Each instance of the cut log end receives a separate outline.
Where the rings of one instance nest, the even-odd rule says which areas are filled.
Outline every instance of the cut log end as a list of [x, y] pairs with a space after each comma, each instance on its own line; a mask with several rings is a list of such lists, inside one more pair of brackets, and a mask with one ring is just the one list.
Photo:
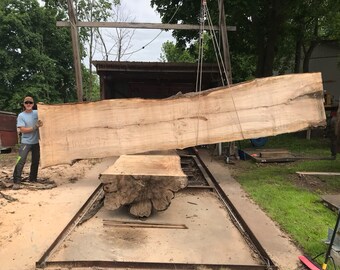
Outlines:
[[159, 211], [163, 211], [167, 209], [174, 197], [174, 193], [186, 187], [188, 182], [187, 178], [181, 169], [180, 158], [174, 155], [169, 156], [157, 155], [136, 155], [134, 156], [121, 156], [114, 165], [107, 169], [100, 177], [103, 184], [103, 188], [106, 194], [104, 204], [107, 209], [114, 210], [123, 205], [129, 205], [131, 214], [138, 217], [147, 217], [152, 213], [152, 209]]
[[172, 199], [174, 198], [174, 194], [172, 191], [168, 190], [161, 194], [160, 198], [156, 198], [152, 199], [152, 204], [155, 209], [159, 211], [163, 211], [167, 209], [168, 208], [170, 204]]
[[149, 199], [144, 201], [142, 201], [134, 203], [130, 206], [130, 213], [135, 216], [138, 217], [148, 217], [151, 215], [152, 209], [152, 205]]

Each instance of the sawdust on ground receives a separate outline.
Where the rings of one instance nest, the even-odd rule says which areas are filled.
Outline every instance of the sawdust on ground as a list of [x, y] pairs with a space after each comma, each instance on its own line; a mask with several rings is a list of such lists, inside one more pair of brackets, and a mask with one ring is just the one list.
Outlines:
[[[15, 191], [11, 187], [11, 177], [15, 164], [17, 153], [0, 154], [0, 266], [1, 270], [30, 270], [35, 269], [35, 263], [43, 254], [42, 252], [46, 250], [79, 209], [86, 199], [99, 184], [98, 175], [115, 161], [114, 159], [108, 161], [104, 159], [98, 160], [82, 160], [70, 165], [62, 165], [39, 169], [39, 173], [38, 178], [43, 180], [42, 184], [32, 185], [26, 182], [21, 185], [21, 189]], [[25, 180], [28, 176], [30, 163], [29, 159], [24, 167], [23, 176]], [[55, 183], [55, 185], [49, 188], [48, 183]], [[86, 174], [88, 179], [83, 180]], [[104, 166], [99, 165], [104, 162]]]
[[[99, 183], [98, 175], [114, 163], [115, 157], [97, 160], [82, 160], [70, 165], [62, 165], [41, 169], [39, 171], [39, 178], [49, 181], [53, 181], [56, 185], [56, 188], [46, 189], [37, 189], [24, 185], [22, 189], [14, 190], [0, 186], [0, 260], [1, 269], [6, 270], [31, 270], [35, 269], [35, 264], [59, 234], [90, 195]], [[17, 153], [0, 154], [0, 182], [8, 178], [13, 171]], [[27, 178], [30, 163], [28, 161], [25, 167], [23, 176]], [[9, 197], [1, 196], [3, 194]]]

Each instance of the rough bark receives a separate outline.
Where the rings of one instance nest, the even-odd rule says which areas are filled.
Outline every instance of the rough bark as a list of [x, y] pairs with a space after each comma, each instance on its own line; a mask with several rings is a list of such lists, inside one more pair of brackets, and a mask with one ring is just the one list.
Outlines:
[[187, 178], [181, 168], [179, 156], [171, 155], [122, 155], [113, 165], [100, 175], [100, 179], [103, 184], [103, 188], [105, 192], [105, 199], [104, 204], [107, 209], [114, 210], [123, 205], [129, 205], [131, 214], [138, 217], [147, 217], [152, 213], [152, 209], [159, 211], [166, 210], [170, 204], [175, 192], [187, 186]]
[[281, 0], [273, 0], [269, 2], [267, 13], [265, 17], [265, 25], [264, 29], [261, 29], [262, 34], [258, 34], [258, 39], [257, 43], [258, 51], [258, 58], [256, 72], [256, 78], [265, 77], [273, 75], [273, 69], [279, 34], [281, 28], [284, 20], [282, 12], [282, 5], [284, 5]]

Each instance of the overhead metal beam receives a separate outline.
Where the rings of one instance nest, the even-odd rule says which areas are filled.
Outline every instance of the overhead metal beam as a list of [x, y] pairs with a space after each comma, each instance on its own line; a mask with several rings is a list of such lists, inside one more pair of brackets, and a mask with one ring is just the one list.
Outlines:
[[[73, 5], [73, 0], [67, 0], [68, 6], [68, 10], [70, 22], [63, 21], [59, 21], [55, 24], [59, 27], [70, 27], [71, 31], [73, 51], [76, 80], [78, 101], [83, 101], [83, 93], [82, 76], [80, 55], [79, 44], [78, 27], [87, 27], [120, 28], [147, 29], [153, 29], [176, 30], [200, 30], [200, 25], [178, 24], [147, 23], [135, 22], [79, 22], [76, 16]], [[236, 31], [236, 26], [226, 26], [225, 21], [221, 20], [221, 4], [219, 5], [220, 11], [220, 26], [210, 26], [206, 29], [213, 30], [220, 30], [222, 33], [222, 39], [223, 43], [228, 42], [226, 34], [227, 31]], [[229, 54], [229, 48], [227, 53], [224, 48], [224, 58], [225, 62], [230, 57], [226, 57], [226, 53]], [[228, 77], [231, 72], [230, 63], [227, 65]]]
[[[154, 29], [177, 30], [199, 30], [200, 25], [178, 24], [172, 24], [152, 23], [148, 23], [126, 22], [86, 22], [82, 21], [82, 22], [78, 21], [76, 25], [78, 27], [92, 27], [115, 28], [123, 28], [146, 29]], [[60, 27], [68, 27], [72, 24], [70, 22], [62, 21], [58, 21], [56, 25]], [[213, 26], [211, 27], [207, 27], [207, 29], [211, 30], [218, 30], [221, 28], [218, 26]], [[227, 29], [229, 31], [236, 31], [236, 26], [228, 26]]]

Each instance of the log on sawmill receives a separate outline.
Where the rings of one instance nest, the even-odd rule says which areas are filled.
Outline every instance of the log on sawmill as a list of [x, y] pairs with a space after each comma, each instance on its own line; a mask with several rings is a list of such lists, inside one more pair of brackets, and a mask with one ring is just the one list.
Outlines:
[[115, 163], [100, 175], [100, 179], [103, 184], [103, 188], [105, 192], [105, 196], [104, 205], [107, 209], [114, 210], [124, 205], [129, 205], [131, 214], [138, 217], [147, 217], [152, 213], [152, 209], [159, 211], [166, 210], [170, 204], [175, 192], [187, 186], [187, 178], [181, 168], [180, 161], [180, 157], [176, 155], [121, 155]]
[[136, 99], [124, 99], [104, 100], [95, 102], [53, 105], [38, 105], [38, 116], [44, 123], [40, 130], [41, 166], [45, 167], [63, 163], [72, 163], [73, 160], [141, 153], [154, 150], [180, 149], [196, 145], [209, 144], [282, 134], [325, 125], [325, 114], [323, 102], [323, 87], [320, 73], [305, 73], [263, 78], [227, 87], [222, 87], [205, 91], [177, 96], [170, 99], [153, 100]]

